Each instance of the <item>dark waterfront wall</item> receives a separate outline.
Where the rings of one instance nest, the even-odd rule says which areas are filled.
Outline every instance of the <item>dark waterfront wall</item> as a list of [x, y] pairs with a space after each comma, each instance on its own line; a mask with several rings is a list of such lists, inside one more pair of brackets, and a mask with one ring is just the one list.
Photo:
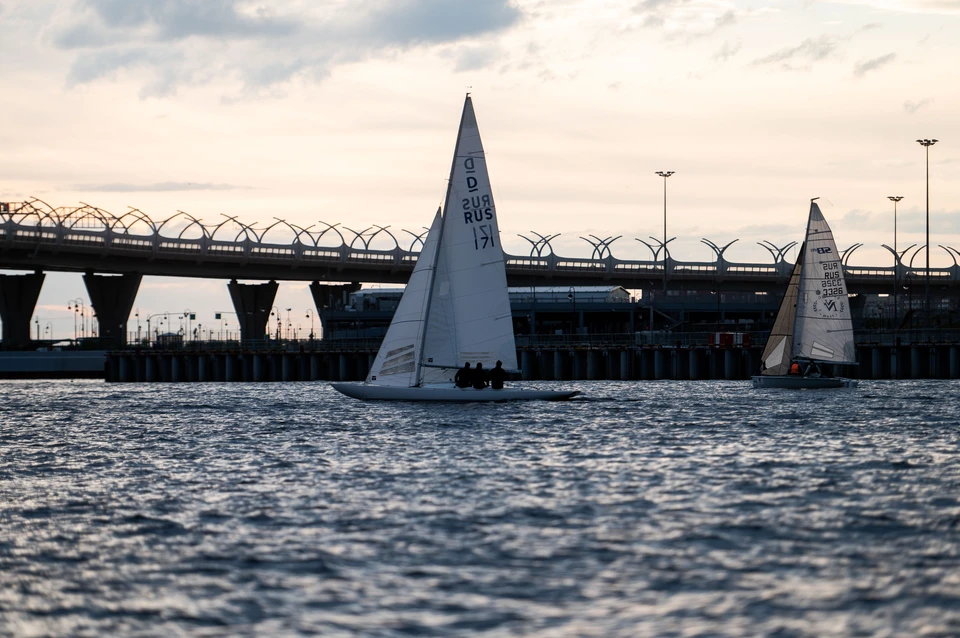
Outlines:
[[[128, 350], [107, 353], [105, 379], [112, 382], [218, 382], [351, 381], [364, 379], [376, 354], [375, 350], [307, 352], [253, 351], [203, 352]], [[620, 346], [599, 348], [527, 348], [518, 350], [523, 380], [744, 380], [759, 372], [761, 348], [757, 346], [709, 347]], [[858, 348], [859, 366], [845, 366], [834, 374], [863, 379], [960, 379], [960, 345], [921, 345], [899, 346], [862, 344]]]

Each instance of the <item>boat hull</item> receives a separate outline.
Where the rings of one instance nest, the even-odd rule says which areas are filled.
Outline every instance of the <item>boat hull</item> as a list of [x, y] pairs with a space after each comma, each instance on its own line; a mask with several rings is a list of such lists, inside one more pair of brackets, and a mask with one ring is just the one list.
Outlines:
[[381, 386], [363, 383], [331, 383], [331, 387], [347, 396], [362, 400], [454, 402], [485, 402], [527, 400], [540, 400], [553, 401], [566, 400], [578, 395], [580, 391], [560, 391], [506, 388], [497, 390], [486, 388], [481, 390], [470, 388], [460, 388], [449, 386], [402, 387]]
[[772, 375], [764, 376], [752, 376], [753, 388], [803, 389], [853, 388], [858, 386], [858, 381], [853, 379], [829, 377], [806, 377], [794, 375]]

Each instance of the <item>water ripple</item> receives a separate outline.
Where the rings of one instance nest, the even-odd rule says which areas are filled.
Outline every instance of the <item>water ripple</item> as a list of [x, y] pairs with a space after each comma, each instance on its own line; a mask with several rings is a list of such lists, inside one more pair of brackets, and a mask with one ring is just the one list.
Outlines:
[[960, 413], [955, 382], [867, 382], [859, 390], [831, 392], [757, 392], [733, 382], [581, 383], [586, 397], [566, 403], [471, 405], [365, 404], [341, 397], [324, 384], [200, 384], [132, 386], [34, 381], [0, 384], [0, 635], [223, 635], [428, 636], [469, 635], [596, 636], [944, 636], [960, 634]]

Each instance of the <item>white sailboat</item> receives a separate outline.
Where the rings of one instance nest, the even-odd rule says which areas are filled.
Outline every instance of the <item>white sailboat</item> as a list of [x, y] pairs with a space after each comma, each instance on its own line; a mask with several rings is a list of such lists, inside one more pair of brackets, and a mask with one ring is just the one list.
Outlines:
[[523, 390], [516, 388], [491, 389], [457, 388], [452, 379], [465, 362], [480, 363], [489, 371], [499, 359], [506, 371], [518, 368], [503, 252], [484, 153], [470, 95], [466, 95], [445, 202], [435, 216], [413, 272], [365, 382], [332, 384], [336, 390], [353, 398], [364, 399], [427, 401], [498, 401], [524, 399], [561, 400], [577, 395], [578, 391]]
[[806, 235], [776, 319], [762, 355], [762, 373], [752, 378], [754, 387], [763, 388], [816, 389], [823, 388], [856, 387], [857, 380], [820, 375], [819, 364], [856, 365], [856, 357], [851, 316], [841, 261], [832, 233], [814, 198], [811, 202]]

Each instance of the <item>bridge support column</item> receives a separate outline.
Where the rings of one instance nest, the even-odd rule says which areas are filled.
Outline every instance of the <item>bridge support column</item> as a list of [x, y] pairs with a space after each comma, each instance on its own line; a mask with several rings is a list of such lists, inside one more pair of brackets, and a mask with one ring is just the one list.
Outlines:
[[8, 349], [28, 345], [30, 341], [30, 322], [45, 276], [42, 272], [25, 275], [0, 275], [0, 319], [2, 319], [2, 337], [4, 347]]
[[553, 380], [565, 380], [564, 371], [564, 358], [568, 353], [557, 350], [552, 354], [554, 355], [553, 366], [554, 371]]
[[633, 377], [631, 367], [634, 351], [630, 349], [625, 350], [620, 352], [620, 380], [633, 380]]
[[342, 285], [321, 283], [317, 281], [312, 281], [309, 287], [318, 315], [321, 319], [321, 330], [324, 337], [328, 334], [327, 327], [323, 322], [326, 309], [342, 309], [349, 301], [349, 294], [360, 290], [361, 284], [357, 282]]
[[668, 353], [661, 348], [654, 351], [654, 379], [661, 380], [669, 378], [668, 366], [669, 364]]
[[100, 338], [116, 346], [125, 346], [127, 335], [127, 321], [135, 301], [142, 275], [138, 273], [130, 273], [118, 276], [97, 275], [88, 271], [82, 276], [98, 321]]
[[228, 288], [240, 326], [241, 342], [263, 339], [266, 332], [267, 321], [274, 302], [278, 286], [277, 281], [272, 281], [262, 284], [239, 284], [236, 279], [229, 281]]
[[883, 353], [880, 347], [877, 347], [873, 349], [871, 356], [871, 379], [884, 379], [883, 358]]
[[523, 380], [530, 380], [535, 378], [535, 369], [534, 371], [536, 357], [536, 353], [525, 349], [521, 354], [521, 372]]
[[921, 348], [918, 346], [910, 346], [910, 356], [911, 378], [916, 379], [923, 378], [922, 357]]
[[239, 368], [237, 355], [229, 354], [225, 356], [224, 367], [224, 380], [227, 382], [234, 382], [239, 381], [238, 366]]
[[740, 378], [739, 363], [738, 357], [739, 351], [733, 349], [724, 350], [724, 374], [723, 378], [727, 380], [736, 380]]
[[603, 362], [602, 356], [602, 352], [594, 350], [587, 350], [585, 354], [587, 378], [589, 380], [600, 380], [604, 378], [601, 371]]

